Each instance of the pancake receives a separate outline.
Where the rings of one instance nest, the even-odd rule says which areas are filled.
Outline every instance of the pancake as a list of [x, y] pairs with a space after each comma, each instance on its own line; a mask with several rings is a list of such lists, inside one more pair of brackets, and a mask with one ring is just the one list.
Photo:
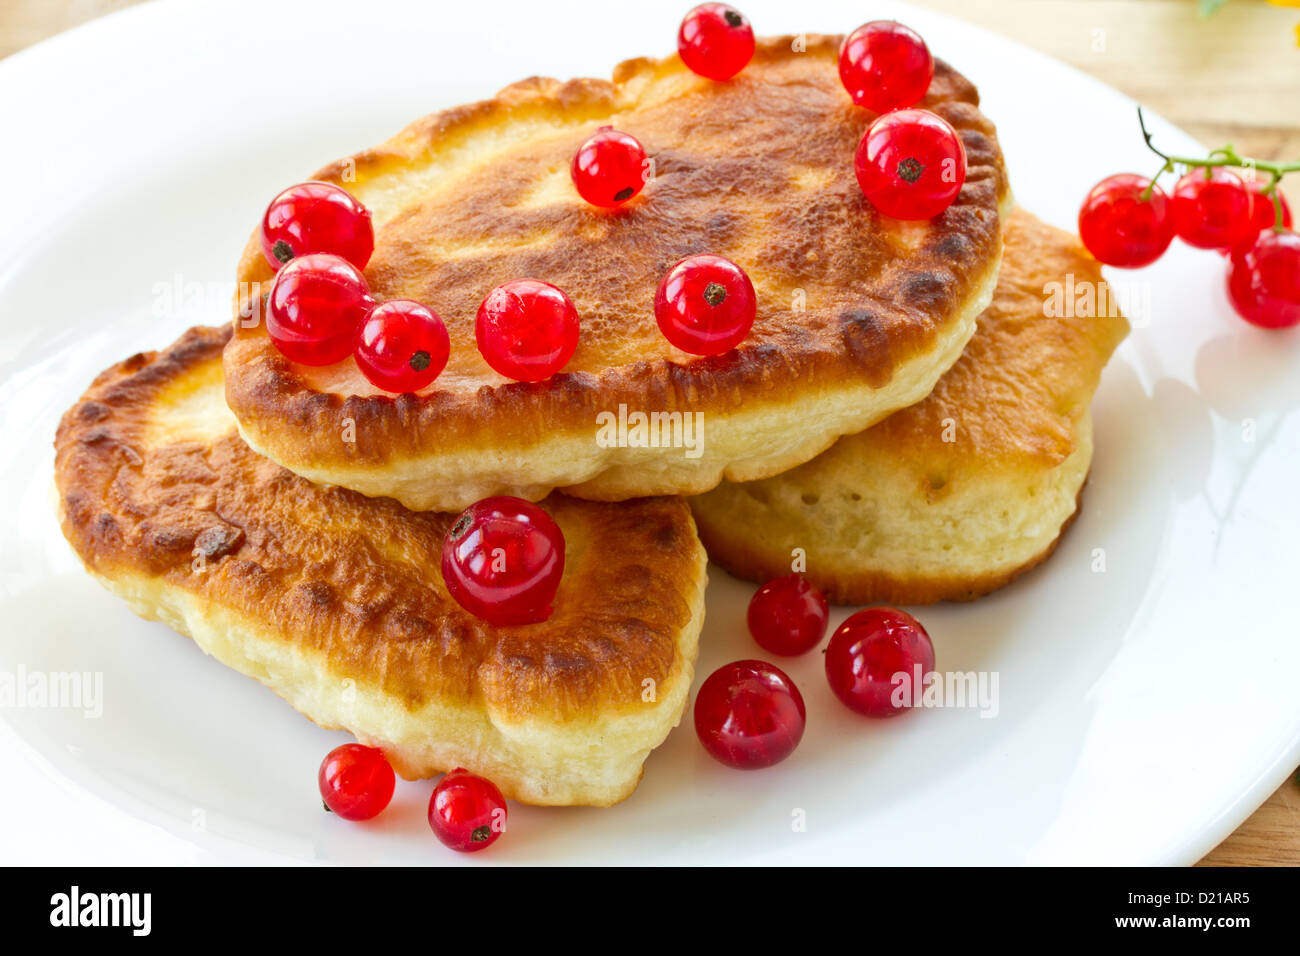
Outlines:
[[[968, 177], [954, 205], [930, 222], [904, 223], [880, 216], [860, 192], [852, 167], [855, 147], [874, 114], [852, 105], [837, 76], [838, 37], [810, 36], [760, 40], [752, 63], [734, 80], [718, 84], [689, 73], [678, 58], [628, 60], [606, 80], [526, 79], [489, 100], [433, 114], [382, 145], [321, 169], [314, 178], [341, 184], [371, 209], [377, 250], [365, 272], [377, 298], [412, 297], [439, 312], [451, 336], [451, 358], [440, 378], [420, 394], [394, 396], [370, 386], [351, 358], [323, 369], [299, 366], [280, 356], [258, 319], [259, 294], [273, 277], [254, 233], [238, 267], [238, 280], [249, 285], [225, 359], [228, 401], [251, 447], [310, 480], [392, 497], [415, 509], [458, 510], [485, 496], [504, 492], [538, 500], [554, 488], [600, 501], [706, 491], [722, 479], [749, 480], [780, 473], [925, 395], [961, 353], [992, 293], [1000, 256], [999, 208], [1010, 201], [1000, 149], [972, 84], [941, 60], [924, 103], [960, 132], [968, 157]], [[578, 351], [563, 372], [542, 383], [513, 383], [490, 369], [474, 347], [474, 321], [479, 303], [496, 284], [525, 275], [553, 282], [569, 294], [581, 317]], [[749, 272], [759, 299], [756, 323], [740, 348], [704, 359], [674, 349], [660, 333], [652, 311], [657, 284], [676, 260], [703, 251], [726, 254]], [[640, 195], [614, 211], [588, 206], [573, 189], [568, 166], [580, 143], [606, 123], [637, 136], [654, 162], [654, 176]], [[602, 432], [621, 407], [629, 416], [664, 413], [668, 437]], [[694, 442], [677, 425], [702, 420], [703, 442]]]
[[706, 563], [686, 502], [671, 497], [598, 504], [554, 494], [542, 503], [566, 535], [566, 566], [551, 618], [542, 624], [493, 628], [464, 611], [446, 594], [439, 568], [441, 541], [455, 515], [410, 512], [395, 502], [313, 485], [252, 452], [241, 440], [222, 398], [221, 353], [231, 329], [193, 329], [165, 351], [135, 356], [103, 373], [63, 419], [56, 438], [56, 475], [63, 532], [91, 573], [143, 617], [163, 621], [229, 666], [264, 683], [321, 727], [347, 729], [364, 743], [383, 748], [399, 775], [414, 779], [462, 766], [493, 779], [507, 797], [535, 804], [610, 805], [628, 796], [641, 776], [643, 761], [678, 722], [687, 700], [702, 622]]
[[1007, 220], [1004, 257], [995, 295], [965, 353], [925, 401], [897, 413], [864, 433], [840, 439], [828, 452], [780, 476], [751, 483], [728, 483], [691, 501], [709, 556], [733, 574], [758, 581], [790, 573], [797, 548], [806, 556], [806, 576], [835, 603], [858, 605], [874, 603], [917, 604], [974, 598], [1005, 585], [1046, 558], [1077, 511], [1093, 453], [1090, 403], [1105, 364], [1129, 328], [1123, 316], [1093, 315], [1085, 302], [1074, 310], [1054, 307], [1052, 282], [1075, 290], [1094, 289], [1100, 302], [1105, 288], [1100, 268], [1074, 237], [1017, 210]]

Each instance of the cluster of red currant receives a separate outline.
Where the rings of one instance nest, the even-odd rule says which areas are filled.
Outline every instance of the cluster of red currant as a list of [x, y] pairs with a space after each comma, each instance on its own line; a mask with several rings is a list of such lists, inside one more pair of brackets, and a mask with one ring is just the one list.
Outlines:
[[[803, 737], [806, 719], [805, 701], [791, 678], [778, 668], [761, 660], [740, 660], [717, 669], [703, 683], [695, 700], [694, 719], [697, 735], [708, 752], [721, 763], [742, 770], [772, 766], [790, 755]], [[920, 673], [923, 678], [935, 669], [933, 642], [919, 622], [905, 612], [889, 607], [872, 607], [851, 615], [833, 634], [825, 650], [825, 670], [831, 690], [850, 708], [869, 717], [886, 718], [898, 715], [911, 704], [896, 704], [894, 675]], [[766, 582], [751, 599], [747, 617], [750, 633], [761, 648], [780, 656], [800, 656], [820, 644], [827, 626], [829, 605], [822, 593], [798, 573]]]
[[[1291, 212], [1278, 186], [1284, 174], [1300, 170], [1300, 163], [1277, 164], [1240, 158], [1230, 146], [1200, 158], [1170, 156], [1155, 148], [1139, 109], [1139, 120], [1146, 143], [1164, 162], [1155, 178], [1149, 179], [1136, 174], [1115, 174], [1101, 181], [1087, 195], [1080, 210], [1078, 223], [1081, 240], [1101, 263], [1128, 268], [1147, 266], [1159, 258], [1177, 236], [1195, 248], [1218, 250], [1228, 257], [1227, 289], [1234, 308], [1245, 320], [1262, 327], [1277, 328], [1300, 325], [1300, 236], [1291, 230]], [[1158, 184], [1159, 177], [1181, 166], [1186, 170], [1169, 196]], [[1232, 170], [1247, 170], [1245, 178]]]

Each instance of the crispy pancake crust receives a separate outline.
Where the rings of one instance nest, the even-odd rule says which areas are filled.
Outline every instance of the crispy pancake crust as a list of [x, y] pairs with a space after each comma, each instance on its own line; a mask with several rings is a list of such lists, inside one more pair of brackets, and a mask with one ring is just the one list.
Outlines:
[[[903, 223], [881, 217], [862, 196], [853, 172], [853, 150], [874, 114], [853, 106], [837, 78], [838, 37], [807, 36], [804, 52], [793, 52], [791, 36], [760, 40], [752, 63], [733, 81], [718, 84], [692, 75], [677, 57], [623, 62], [611, 81], [531, 79], [508, 87], [493, 99], [432, 114], [378, 147], [323, 169], [315, 178], [342, 184], [373, 210], [377, 248], [366, 273], [377, 298], [408, 297], [427, 303], [445, 319], [452, 340], [451, 362], [429, 391], [397, 397], [367, 383], [351, 359], [321, 370], [297, 366], [280, 356], [257, 319], [258, 287], [273, 278], [254, 233], [239, 264], [238, 279], [249, 284], [225, 358], [228, 400], [251, 447], [312, 480], [394, 497], [415, 509], [457, 510], [488, 494], [512, 493], [536, 499], [558, 486], [584, 497], [611, 500], [648, 494], [702, 492], [723, 479], [765, 478], [807, 460], [834, 442], [923, 397], [959, 355], [991, 295], [1000, 256], [999, 208], [1010, 203], [1001, 152], [972, 84], [941, 60], [924, 105], [954, 124], [968, 152], [968, 176], [955, 205], [929, 223]], [[544, 383], [513, 383], [490, 370], [476, 351], [473, 324], [479, 302], [496, 284], [522, 275], [543, 278], [567, 290], [583, 322], [579, 349], [565, 370]], [[660, 278], [677, 259], [703, 251], [724, 253], [746, 267], [760, 296], [757, 320], [744, 344], [724, 356], [700, 359], [672, 348], [654, 323], [653, 298]], [[654, 176], [641, 195], [614, 212], [585, 205], [569, 182], [569, 161], [581, 142], [604, 123], [637, 135], [654, 161]], [[675, 449], [601, 446], [597, 417], [622, 405], [633, 411], [704, 413], [705, 442], [699, 458]]]
[[193, 329], [166, 351], [135, 356], [103, 373], [59, 425], [56, 472], [64, 533], [91, 572], [139, 612], [193, 636], [206, 651], [266, 684], [322, 726], [347, 728], [363, 741], [384, 748], [400, 774], [413, 779], [462, 765], [488, 775], [510, 797], [534, 803], [606, 805], [623, 799], [634, 789], [646, 756], [677, 723], [687, 700], [703, 612], [705, 560], [685, 501], [663, 497], [609, 505], [554, 495], [542, 503], [565, 533], [568, 560], [552, 617], [542, 624], [496, 629], [466, 613], [446, 594], [439, 569], [442, 538], [455, 515], [410, 512], [395, 502], [313, 485], [252, 452], [240, 439], [221, 397], [221, 352], [232, 333], [227, 329]]
[[728, 483], [691, 501], [709, 556], [734, 574], [758, 581], [789, 573], [796, 548], [806, 553], [807, 577], [838, 604], [923, 603], [972, 599], [1005, 585], [1046, 558], [1076, 513], [1092, 457], [1092, 426], [1088, 408], [1104, 365], [1129, 328], [1121, 314], [1094, 316], [1083, 299], [1059, 309], [1052, 283], [1060, 283], [1063, 303], [1067, 288], [1105, 290], [1099, 266], [1073, 237], [1017, 209], [1007, 221], [1003, 262], [996, 293], [965, 353], [926, 400], [897, 413], [862, 434], [845, 437], [819, 457], [781, 476], [747, 484]]

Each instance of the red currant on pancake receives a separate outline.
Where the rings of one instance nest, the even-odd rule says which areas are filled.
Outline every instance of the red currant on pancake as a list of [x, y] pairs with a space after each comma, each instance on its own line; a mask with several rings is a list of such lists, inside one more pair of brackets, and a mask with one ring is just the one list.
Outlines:
[[924, 220], [939, 215], [954, 202], [965, 180], [967, 167], [965, 150], [959, 135], [945, 120], [931, 112], [919, 109], [902, 109], [878, 117], [866, 131], [856, 151], [855, 169], [863, 194], [882, 215], [901, 220]]
[[576, 351], [579, 337], [579, 318], [574, 305], [565, 293], [553, 285], [536, 279], [522, 278], [506, 282], [492, 290], [479, 307], [476, 323], [476, 341], [480, 352], [489, 366], [502, 375], [520, 381], [541, 381], [560, 371]]
[[370, 211], [345, 190], [332, 184], [321, 182], [307, 182], [290, 187], [279, 194], [268, 206], [262, 222], [261, 243], [266, 261], [276, 270], [294, 258], [313, 253], [327, 253], [341, 256], [359, 269], [365, 269], [374, 249], [374, 234]]
[[646, 181], [646, 153], [641, 143], [631, 135], [605, 125], [583, 143], [575, 155], [571, 167], [571, 175], [576, 188], [584, 200], [596, 206], [613, 207], [625, 203], [641, 191]]
[[670, 269], [659, 285], [655, 301], [656, 320], [663, 334], [675, 347], [695, 355], [718, 355], [731, 350], [748, 335], [756, 316], [756, 295], [751, 281], [742, 268], [728, 258], [713, 254], [699, 254], [682, 259]]
[[428, 810], [428, 818], [431, 829], [440, 841], [451, 849], [463, 852], [475, 852], [486, 848], [497, 840], [506, 827], [507, 811], [505, 800], [499, 789], [491, 781], [458, 767], [444, 776], [432, 793]]
[[1171, 243], [1174, 235], [1174, 225], [1169, 199], [1158, 185], [1152, 186], [1150, 196], [1142, 196], [1151, 181], [1145, 177], [1126, 173], [1112, 175], [1102, 180], [1089, 192], [1080, 209], [1077, 225], [1082, 242], [1099, 262], [1113, 266], [1135, 268], [1148, 265], [1160, 257]]
[[299, 364], [318, 366], [336, 363], [352, 353], [358, 327], [374, 304], [364, 276], [354, 265], [336, 255], [310, 254], [292, 260], [277, 273], [268, 298], [266, 321], [267, 331], [273, 342], [286, 357]]
[[758, 769], [776, 764], [792, 753], [802, 738], [806, 722], [805, 704], [794, 682], [778, 668], [759, 660], [743, 660], [724, 665], [709, 676], [701, 686], [695, 701], [694, 718], [697, 734], [705, 748], [716, 760], [738, 769]]
[[825, 656], [825, 669], [831, 689], [849, 708], [871, 717], [893, 717], [910, 707], [910, 696], [900, 708], [892, 699], [896, 686], [894, 675], [905, 674], [913, 695], [919, 696], [924, 688], [917, 680], [917, 664], [922, 678], [934, 669], [935, 657], [932, 643], [927, 633], [917, 620], [903, 611], [886, 607], [872, 607], [850, 616], [832, 635]]
[[755, 45], [753, 30], [747, 18], [730, 6], [720, 3], [706, 3], [693, 8], [682, 21], [678, 35], [678, 51], [685, 65], [695, 74], [714, 80], [728, 80], [742, 70], [753, 56]]
[[370, 382], [386, 391], [400, 393], [420, 391], [434, 381], [444, 368], [449, 356], [449, 335], [440, 317], [422, 304], [411, 300], [398, 299], [387, 301], [373, 308], [359, 328], [354, 353], [358, 366]]
[[335, 748], [324, 759], [318, 772], [318, 785], [323, 802], [329, 810], [348, 820], [366, 820], [374, 817], [388, 806], [395, 790], [395, 776], [392, 767], [379, 749], [364, 746], [358, 743], [351, 743]]
[[1294, 232], [1278, 232], [1270, 229], [1260, 234], [1254, 246], [1244, 253], [1234, 254], [1229, 265], [1228, 293], [1235, 310], [1248, 322], [1266, 328], [1282, 328], [1300, 324], [1300, 235]]
[[534, 623], [546, 620], [552, 612], [552, 606], [565, 566], [565, 539], [555, 520], [537, 505], [515, 497], [499, 496], [481, 500], [461, 513], [448, 532], [443, 542], [441, 565], [444, 582], [450, 595], [466, 610], [488, 623], [499, 626]]
[[1171, 206], [1175, 232], [1184, 241], [1198, 248], [1223, 249], [1237, 246], [1255, 236], [1255, 194], [1247, 188], [1236, 173], [1222, 167], [1189, 170], [1176, 184], [1171, 200]]
[[757, 590], [750, 602], [747, 615], [748, 628], [758, 645], [771, 653], [786, 656], [797, 656], [815, 647], [825, 634], [828, 618], [828, 603], [823, 593], [798, 573], [769, 581]]
[[855, 104], [882, 114], [891, 110], [911, 106], [920, 101], [927, 91], [934, 73], [934, 61], [923, 39], [915, 31], [895, 21], [877, 20], [860, 26], [845, 38], [839, 53], [839, 71], [842, 82]]

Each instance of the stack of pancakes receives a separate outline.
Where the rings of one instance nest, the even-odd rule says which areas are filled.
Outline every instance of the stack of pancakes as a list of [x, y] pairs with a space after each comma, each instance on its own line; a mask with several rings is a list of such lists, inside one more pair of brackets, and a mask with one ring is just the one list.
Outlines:
[[[958, 130], [968, 155], [968, 176], [955, 205], [928, 223], [883, 218], [864, 199], [853, 175], [852, 152], [874, 114], [853, 106], [837, 78], [838, 36], [760, 40], [753, 62], [733, 81], [717, 84], [688, 72], [677, 57], [622, 63], [612, 80], [525, 80], [490, 100], [438, 113], [313, 177], [343, 185], [373, 212], [377, 249], [365, 272], [376, 298], [416, 298], [445, 318], [452, 354], [445, 372], [421, 394], [391, 395], [371, 387], [351, 360], [321, 369], [291, 364], [271, 344], [258, 312], [272, 276], [254, 235], [238, 267], [243, 294], [230, 327], [192, 330], [165, 351], [135, 356], [103, 373], [64, 418], [55, 441], [63, 530], [90, 571], [142, 615], [166, 622], [227, 664], [265, 683], [314, 721], [380, 747], [408, 779], [463, 766], [489, 777], [510, 797], [537, 804], [614, 804], [635, 789], [645, 759], [679, 721], [688, 699], [704, 606], [706, 553], [728, 571], [759, 582], [799, 566], [838, 603], [915, 603], [978, 597], [1046, 558], [1075, 512], [1093, 451], [1089, 404], [1103, 366], [1127, 329], [1124, 319], [1046, 315], [1049, 283], [1101, 283], [1099, 268], [1072, 237], [1013, 209], [1000, 148], [972, 84], [940, 60], [924, 103]], [[551, 619], [539, 624], [496, 628], [469, 615], [447, 595], [438, 567], [442, 538], [458, 510], [497, 493], [539, 500], [564, 531], [568, 560]], [[495, 284], [526, 275], [558, 284], [575, 302], [583, 324], [578, 352], [563, 372], [540, 384], [509, 381], [488, 368], [473, 344], [476, 305]], [[658, 279], [678, 259], [700, 252], [722, 253], [745, 267], [758, 292], [758, 316], [747, 340], [724, 356], [698, 358], [674, 349], [658, 331], [652, 307]], [[614, 212], [585, 205], [569, 183], [569, 159], [601, 124], [634, 134], [654, 159], [654, 177], [640, 196]], [[611, 420], [655, 423], [656, 430], [613, 429]]]

